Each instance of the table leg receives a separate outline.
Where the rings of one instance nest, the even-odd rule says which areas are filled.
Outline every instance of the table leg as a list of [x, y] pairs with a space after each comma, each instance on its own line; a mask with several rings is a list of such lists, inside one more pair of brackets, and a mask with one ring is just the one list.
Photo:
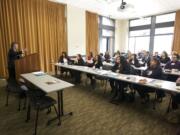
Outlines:
[[155, 90], [155, 96], [153, 104], [153, 109], [155, 110], [156, 109], [156, 105], [157, 95], [157, 90]]
[[66, 114], [64, 114], [63, 98], [63, 90], [59, 90], [61, 91], [57, 91], [57, 96], [58, 102], [57, 106], [58, 104], [58, 116], [54, 118], [53, 118], [47, 122], [47, 126], [48, 125], [53, 121], [58, 119], [59, 123], [58, 121], [58, 125], [61, 125], [61, 117], [64, 116], [72, 115], [74, 113], [70, 112]]
[[104, 93], [105, 95], [107, 88], [107, 84], [108, 80], [109, 79], [105, 78], [105, 86]]
[[57, 92], [58, 104], [58, 117], [59, 121], [58, 125], [61, 125], [61, 107], [60, 109], [61, 103], [61, 97], [60, 99], [61, 95], [61, 92], [59, 91]]
[[60, 108], [61, 106], [60, 112], [61, 116], [64, 116], [73, 115], [73, 112], [71, 112], [64, 114], [64, 107], [63, 103], [64, 105], [63, 100], [63, 90], [61, 90], [60, 93]]
[[60, 108], [61, 112], [62, 117], [64, 114], [63, 99], [63, 90], [61, 90], [60, 93], [60, 102], [61, 110]]
[[55, 64], [55, 75], [57, 75], [58, 68]]
[[169, 101], [169, 103], [166, 113], [169, 113], [170, 111], [170, 109], [172, 101], [172, 94]]
[[61, 125], [61, 97], [60, 99], [61, 96], [60, 91], [57, 91], [57, 98], [58, 102], [57, 100], [58, 111], [57, 116], [48, 121], [47, 124], [48, 125], [53, 121], [58, 119], [59, 123], [58, 121], [58, 125]]

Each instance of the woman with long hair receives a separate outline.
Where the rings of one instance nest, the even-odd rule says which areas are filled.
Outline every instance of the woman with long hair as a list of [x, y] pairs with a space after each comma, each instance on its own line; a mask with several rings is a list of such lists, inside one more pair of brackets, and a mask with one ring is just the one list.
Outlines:
[[[150, 62], [150, 66], [143, 72], [143, 76], [146, 77], [156, 79], [162, 79], [163, 75], [162, 68], [161, 68], [159, 60], [156, 58], [152, 58]], [[155, 90], [150, 88], [144, 87], [146, 86], [134, 85], [134, 87], [138, 92], [142, 100], [142, 103], [145, 103], [149, 101], [149, 94], [147, 93], [154, 92], [155, 92]], [[157, 93], [157, 98], [161, 100], [164, 95], [164, 92], [160, 90], [158, 90]], [[146, 79], [142, 79], [141, 81], [140, 79], [140, 83], [144, 84], [148, 81]]]
[[[62, 54], [59, 59], [58, 61], [59, 63], [68, 64], [70, 62], [70, 58], [68, 56], [66, 52], [62, 52]], [[65, 71], [67, 73], [69, 70], [61, 67], [61, 73], [62, 75]]]
[[170, 61], [170, 57], [169, 59], [168, 55], [166, 51], [163, 51], [160, 57], [160, 61], [162, 64], [166, 64]]
[[[103, 65], [102, 60], [100, 55], [96, 55], [95, 59], [93, 61], [92, 67], [96, 69], [100, 69]], [[91, 85], [93, 89], [95, 88], [96, 84], [95, 76], [91, 75], [92, 74], [87, 74], [87, 77], [89, 77], [91, 81]]]
[[[76, 59], [74, 62], [74, 65], [83, 66], [85, 65], [85, 63], [81, 55], [82, 54], [77, 54]], [[81, 80], [81, 72], [79, 71], [75, 71], [74, 70], [73, 75], [75, 78], [75, 82], [76, 84], [80, 84]]]
[[[128, 83], [121, 81], [115, 81], [115, 83], [113, 87], [115, 86], [115, 90], [113, 91], [113, 95], [111, 101], [111, 102], [116, 104], [120, 101], [123, 101], [125, 97], [124, 92], [124, 88], [127, 87]], [[127, 61], [125, 57], [121, 56], [120, 56], [118, 69], [117, 70], [116, 72], [123, 74], [131, 74], [131, 67], [130, 65]]]

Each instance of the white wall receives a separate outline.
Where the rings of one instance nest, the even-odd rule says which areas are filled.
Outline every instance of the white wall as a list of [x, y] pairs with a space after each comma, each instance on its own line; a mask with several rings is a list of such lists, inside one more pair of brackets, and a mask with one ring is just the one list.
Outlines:
[[[78, 53], [85, 55], [86, 53], [86, 11], [83, 9], [78, 8], [70, 5], [67, 5], [67, 27], [68, 45], [68, 53], [70, 56], [75, 55]], [[124, 52], [128, 50], [128, 30], [129, 32], [128, 20], [116, 20], [115, 37], [115, 51], [119, 50], [122, 52]]]
[[118, 51], [125, 52], [128, 50], [128, 36], [129, 26], [128, 22], [130, 21], [127, 20], [116, 20], [115, 33], [115, 51], [120, 50]]
[[68, 45], [68, 55], [73, 56], [71, 55], [76, 55], [78, 53], [85, 55], [86, 51], [86, 23], [85, 10], [68, 5], [67, 6], [67, 27]]

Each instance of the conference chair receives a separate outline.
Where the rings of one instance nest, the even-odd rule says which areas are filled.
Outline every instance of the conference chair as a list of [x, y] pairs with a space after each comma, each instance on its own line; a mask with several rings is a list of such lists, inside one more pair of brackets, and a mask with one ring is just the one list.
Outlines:
[[9, 104], [9, 96], [12, 94], [17, 96], [18, 98], [18, 109], [20, 112], [21, 108], [21, 100], [24, 99], [24, 105], [23, 109], [27, 108], [26, 107], [26, 91], [21, 88], [17, 81], [8, 79], [7, 81], [6, 92], [7, 93], [6, 96], [7, 94], [6, 99], [6, 106], [10, 105]]
[[[57, 117], [58, 115], [58, 113], [56, 108], [55, 105], [58, 102], [52, 98], [48, 96], [42, 91], [38, 89], [34, 90], [30, 89], [32, 90], [29, 90], [27, 94], [28, 100], [27, 118], [26, 121], [27, 123], [30, 119], [31, 109], [32, 106], [36, 112], [35, 125], [34, 134], [32, 135], [37, 135], [38, 120], [39, 118], [39, 111], [41, 111], [47, 109], [49, 114], [50, 110], [51, 112], [51, 107], [54, 107], [54, 109], [56, 113]], [[48, 122], [47, 124], [49, 124]]]
[[97, 75], [96, 74], [95, 79], [100, 81], [100, 84], [104, 90], [104, 94], [105, 94], [107, 90], [107, 86], [108, 78], [106, 77], [101, 76]]

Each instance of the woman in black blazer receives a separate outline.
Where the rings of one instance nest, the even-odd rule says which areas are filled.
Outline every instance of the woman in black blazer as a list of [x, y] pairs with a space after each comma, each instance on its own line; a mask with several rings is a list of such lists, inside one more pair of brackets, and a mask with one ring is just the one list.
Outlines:
[[130, 65], [134, 65], [136, 67], [140, 67], [140, 64], [137, 58], [137, 55], [136, 54], [132, 54], [130, 58], [128, 60]]
[[59, 62], [62, 63], [68, 63], [70, 59], [69, 58], [66, 52], [62, 52], [62, 54], [59, 59]]
[[[70, 59], [67, 54], [66, 52], [62, 52], [62, 54], [59, 59], [58, 62], [60, 63], [69, 64], [70, 63]], [[68, 72], [69, 70], [61, 67], [61, 74], [65, 73], [63, 72]]]
[[110, 52], [106, 51], [104, 57], [105, 61], [109, 63], [111, 58], [109, 53]]
[[[102, 60], [100, 55], [96, 55], [96, 56], [93, 60], [92, 67], [96, 69], [101, 69], [99, 68], [103, 67], [103, 65]], [[89, 74], [87, 74], [87, 77], [89, 77], [91, 81], [91, 85], [94, 90], [96, 83], [96, 81], [93, 75]]]
[[[82, 54], [77, 54], [76, 59], [74, 62], [74, 65], [83, 66], [85, 65], [85, 63], [81, 55]], [[76, 84], [80, 84], [81, 80], [81, 72], [79, 71], [75, 71], [74, 70], [73, 75], [75, 78], [75, 82]]]
[[[115, 63], [112, 68], [111, 71], [117, 73], [119, 73], [120, 63], [120, 56], [118, 56], [117, 58], [116, 56]], [[116, 96], [115, 91], [115, 89], [117, 89], [116, 83], [117, 85], [116, 80], [112, 79], [109, 79], [110, 84], [111, 88], [111, 93], [113, 94], [112, 97], [113, 98]]]
[[[143, 76], [146, 77], [156, 79], [162, 79], [163, 71], [162, 73], [162, 68], [161, 68], [159, 60], [155, 58], [152, 58], [151, 62], [150, 60], [150, 65], [147, 70], [146, 70], [143, 72]], [[134, 87], [138, 92], [142, 99], [142, 103], [144, 103], [148, 101], [149, 101], [149, 97], [148, 93], [150, 92], [154, 92], [156, 91], [152, 89], [144, 86], [140, 86], [134, 85]], [[160, 99], [164, 96], [164, 92], [160, 90], [158, 90], [157, 93], [157, 98]], [[142, 79], [144, 80], [140, 80], [140, 83], [144, 84], [148, 81], [146, 80]]]
[[12, 42], [11, 47], [9, 50], [8, 55], [8, 67], [9, 79], [11, 80], [15, 80], [16, 76], [15, 71], [15, 60], [19, 59], [22, 55], [23, 53], [23, 51], [18, 51], [18, 43], [16, 42]]
[[[127, 87], [128, 83], [121, 81], [115, 81], [115, 90], [113, 94], [113, 96], [111, 100], [111, 102], [116, 104], [117, 103], [120, 101], [124, 100], [125, 97], [124, 92], [124, 88]], [[123, 74], [131, 74], [131, 69], [132, 69], [130, 65], [125, 58], [126, 57], [120, 56], [120, 64], [118, 69], [117, 72]]]
[[95, 60], [94, 59], [93, 63], [95, 67], [96, 68], [101, 69], [99, 68], [103, 66], [102, 60], [100, 55], [96, 55]]
[[85, 64], [85, 63], [81, 55], [82, 54], [77, 54], [76, 59], [74, 62], [74, 65], [84, 66]]

